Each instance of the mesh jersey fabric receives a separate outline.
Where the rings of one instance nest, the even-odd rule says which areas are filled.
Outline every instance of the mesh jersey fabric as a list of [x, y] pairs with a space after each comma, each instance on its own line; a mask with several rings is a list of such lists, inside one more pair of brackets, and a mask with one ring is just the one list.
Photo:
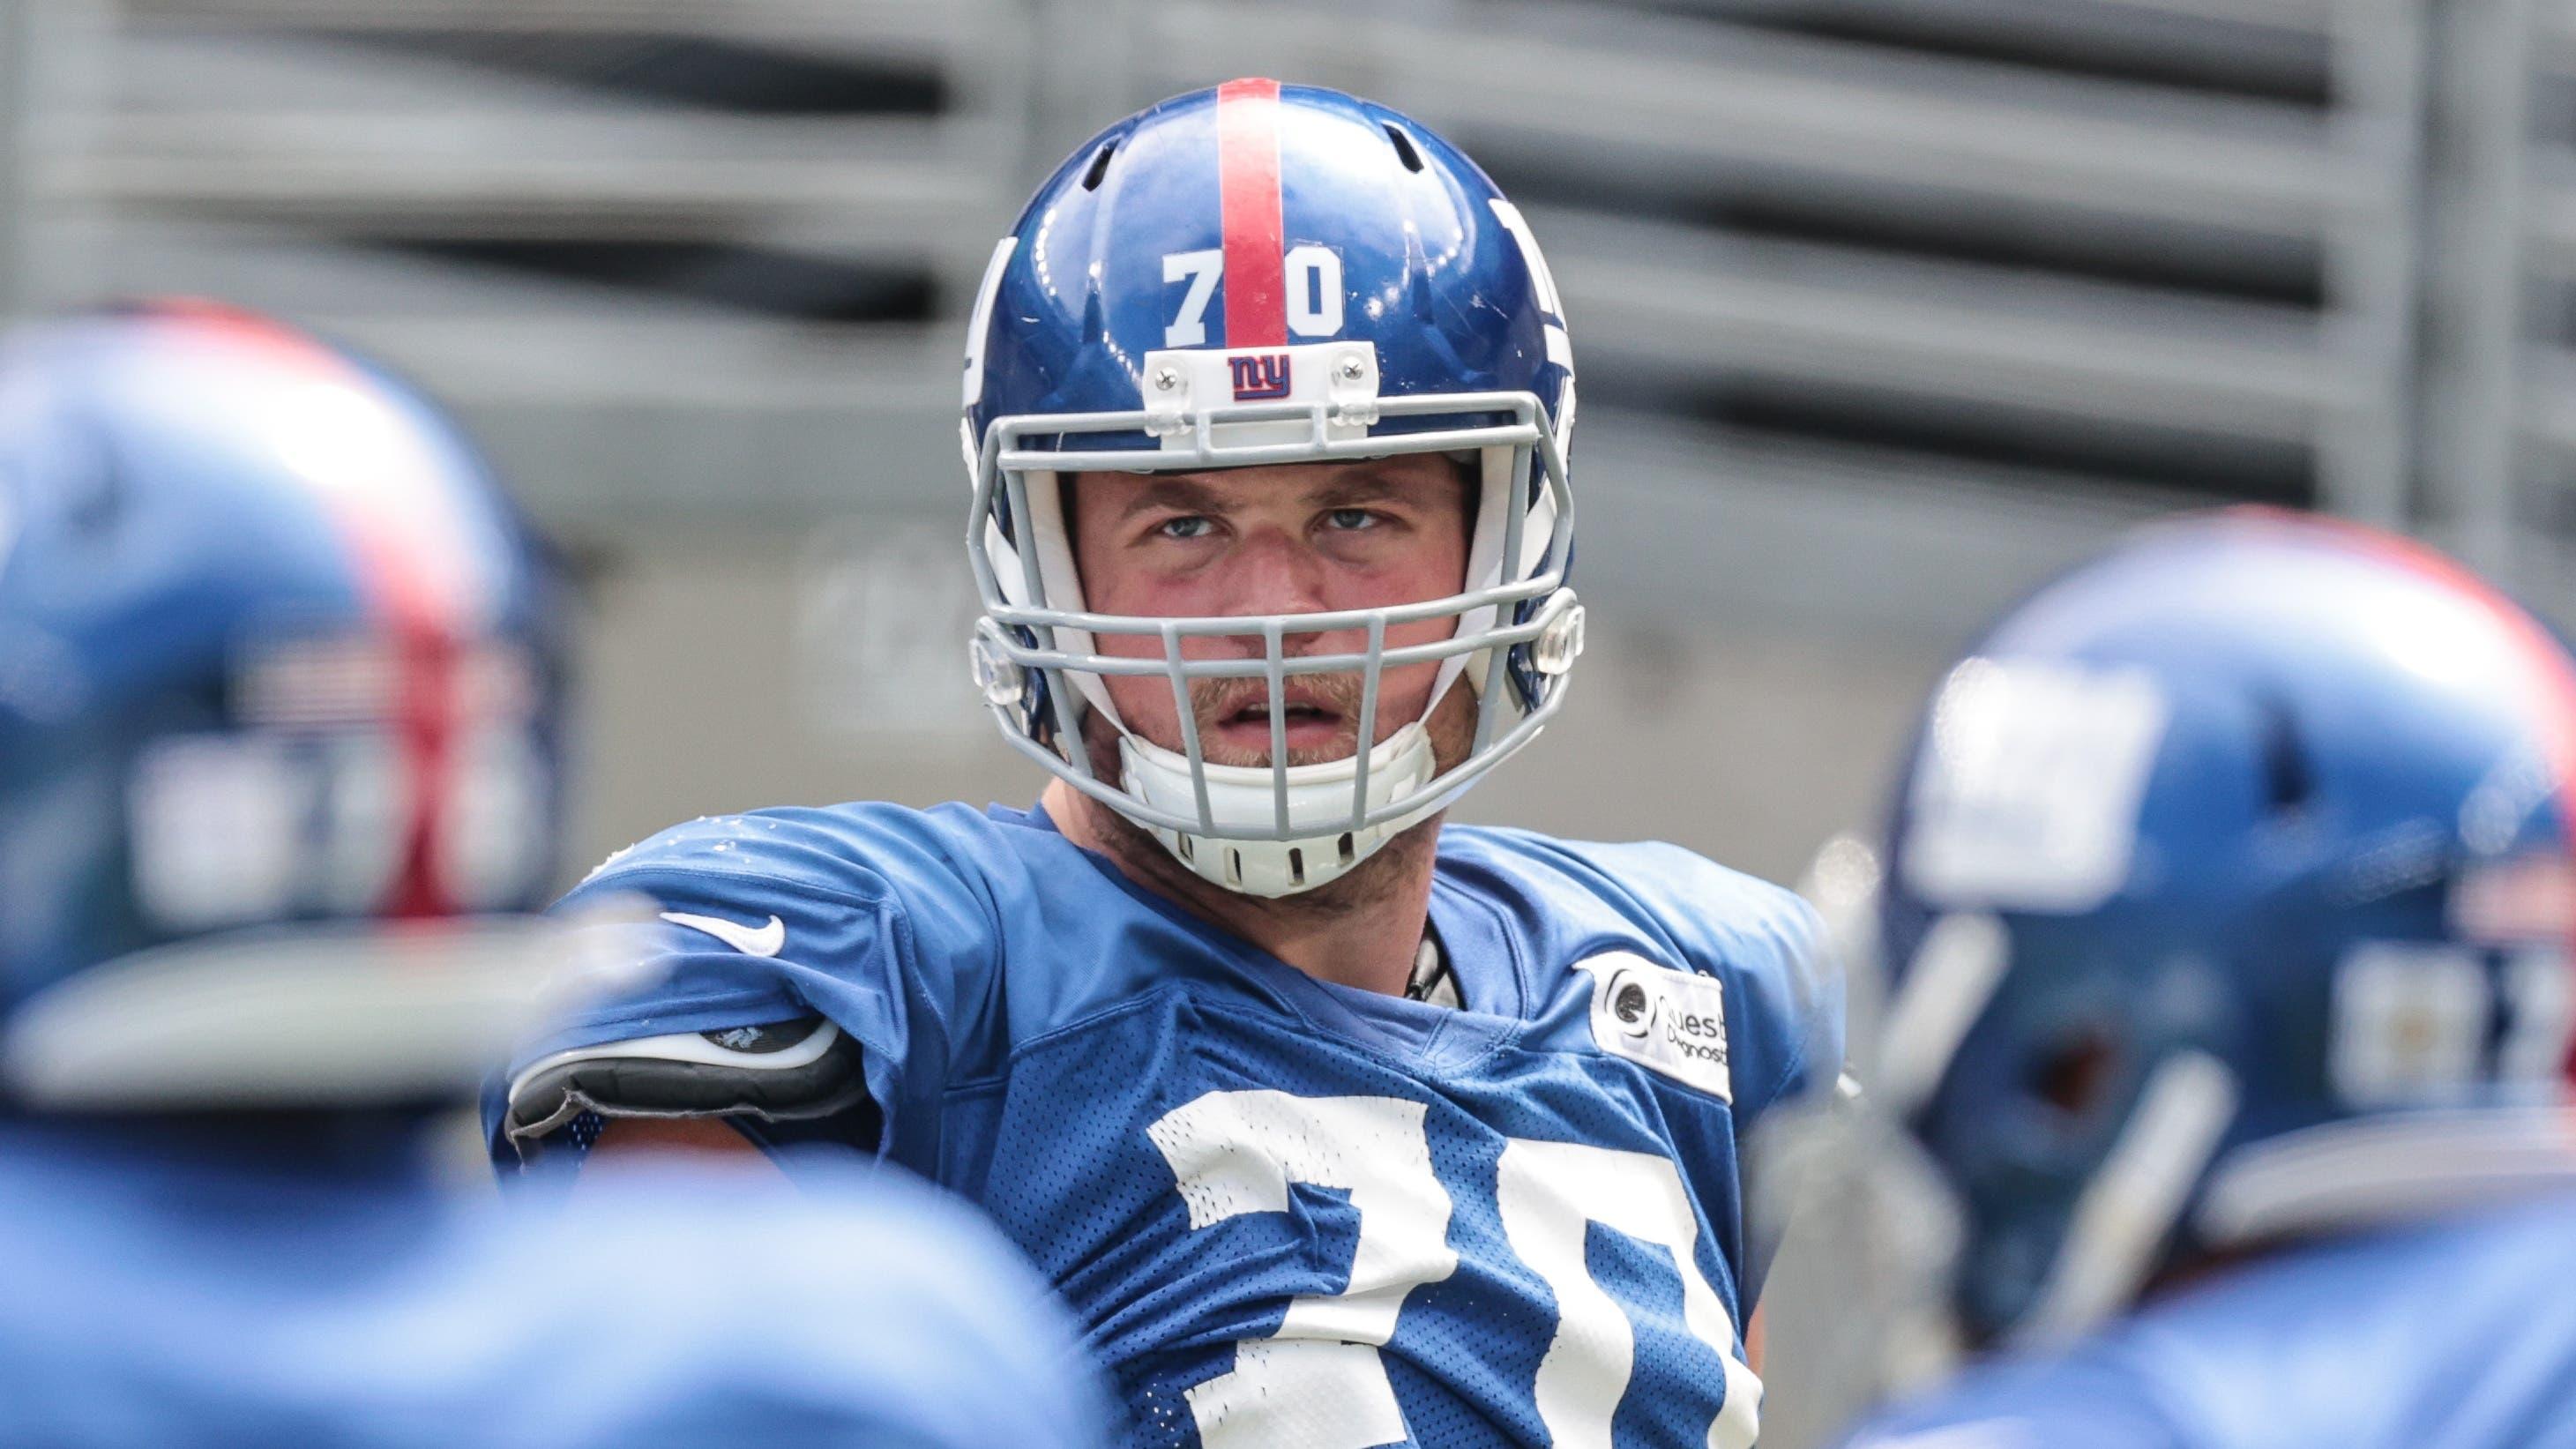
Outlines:
[[[1178, 910], [1064, 838], [1040, 812], [856, 805], [708, 818], [612, 856], [566, 903], [638, 891], [672, 913], [785, 931], [775, 955], [753, 955], [683, 921], [622, 928], [668, 972], [649, 992], [608, 1006], [527, 1053], [823, 1014], [861, 1042], [888, 1157], [981, 1204], [1067, 1298], [1127, 1399], [1138, 1444], [1302, 1439], [1310, 1443], [1530, 1444], [1579, 1422], [1625, 1444], [1706, 1441], [1719, 1419], [1749, 1425], [1757, 1392], [1735, 1338], [1760, 1280], [1745, 1243], [1737, 1144], [1762, 1112], [1840, 1065], [1840, 985], [1817, 957], [1813, 918], [1795, 897], [1667, 845], [1574, 845], [1523, 832], [1449, 826], [1440, 839], [1431, 921], [1464, 1004], [1456, 1009], [1325, 984]], [[1603, 1022], [1605, 962], [1644, 970], [1641, 1000], [1707, 1003], [1690, 1015], [1721, 1042], [1680, 1071]]]

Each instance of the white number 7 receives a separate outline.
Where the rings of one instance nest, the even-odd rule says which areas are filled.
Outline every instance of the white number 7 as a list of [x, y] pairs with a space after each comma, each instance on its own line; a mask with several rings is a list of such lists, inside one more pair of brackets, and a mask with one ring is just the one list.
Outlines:
[[[1202, 1442], [1211, 1449], [1293, 1444], [1312, 1449], [1359, 1449], [1404, 1442], [1409, 1435], [1378, 1349], [1392, 1338], [1403, 1299], [1415, 1286], [1448, 1278], [1458, 1259], [1445, 1242], [1452, 1204], [1431, 1166], [1422, 1103], [1387, 1097], [1301, 1098], [1272, 1090], [1209, 1093], [1159, 1119], [1147, 1132], [1174, 1171], [1194, 1229], [1252, 1212], [1286, 1212], [1290, 1182], [1346, 1190], [1361, 1222], [1349, 1282], [1339, 1295], [1296, 1297], [1271, 1338], [1238, 1343], [1234, 1368], [1187, 1391]], [[1586, 1225], [1592, 1221], [1670, 1250], [1682, 1283], [1686, 1327], [1715, 1350], [1725, 1365], [1724, 1402], [1706, 1437], [1711, 1449], [1742, 1449], [1753, 1442], [1760, 1385], [1733, 1355], [1733, 1325], [1694, 1261], [1697, 1222], [1673, 1164], [1661, 1157], [1576, 1144], [1512, 1139], [1501, 1156], [1498, 1207], [1512, 1248], [1558, 1297], [1559, 1324], [1538, 1370], [1535, 1392], [1539, 1415], [1555, 1445], [1609, 1449], [1612, 1417], [1631, 1375], [1635, 1337], [1623, 1310], [1592, 1280], [1585, 1265]]]
[[1166, 328], [1165, 347], [1196, 347], [1207, 342], [1205, 319], [1223, 268], [1224, 254], [1219, 248], [1180, 253], [1168, 254], [1163, 258], [1163, 280], [1168, 284], [1186, 281], [1190, 284], [1182, 299], [1175, 321]]

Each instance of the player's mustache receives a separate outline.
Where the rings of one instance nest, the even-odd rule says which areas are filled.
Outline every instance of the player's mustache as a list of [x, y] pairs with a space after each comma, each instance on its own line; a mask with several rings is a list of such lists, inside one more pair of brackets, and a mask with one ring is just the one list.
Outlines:
[[[1200, 681], [1192, 685], [1192, 707], [1196, 725], [1204, 733], [1248, 710], [1266, 711], [1270, 703], [1270, 688], [1266, 678]], [[1363, 680], [1357, 672], [1293, 675], [1283, 681], [1282, 698], [1285, 703], [1309, 705], [1336, 715], [1346, 725], [1357, 726], [1364, 692]]]

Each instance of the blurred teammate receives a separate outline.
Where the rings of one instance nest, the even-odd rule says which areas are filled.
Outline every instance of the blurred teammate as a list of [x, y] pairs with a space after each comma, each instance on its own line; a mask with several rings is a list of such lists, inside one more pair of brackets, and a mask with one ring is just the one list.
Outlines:
[[1966, 1343], [1999, 1356], [1857, 1436], [1874, 1448], [2553, 1449], [2576, 1435], [2576, 1119], [2568, 1111], [2576, 920], [2576, 663], [2545, 627], [2456, 565], [2409, 542], [2344, 525], [2254, 511], [2159, 527], [2038, 593], [1953, 670], [1933, 706], [1890, 833], [1881, 923], [1896, 977], [1875, 1095], [1911, 1129], [1881, 1156], [1928, 1166], [1891, 1208], [1916, 1226], [1948, 1216], [1960, 1226], [1949, 1304]]
[[0, 352], [0, 1443], [21, 1446], [1087, 1445], [1093, 1407], [1027, 1271], [982, 1227], [922, 1189], [818, 1179], [808, 1192], [755, 1176], [639, 1166], [555, 1205], [511, 1205], [442, 1178], [435, 1131], [578, 965], [566, 931], [522, 914], [544, 891], [558, 836], [557, 647], [550, 581], [481, 464], [416, 398], [343, 357], [261, 319], [202, 308], [151, 308], [19, 333]]
[[979, 1200], [1068, 1295], [1122, 1382], [1141, 1442], [1303, 1446], [1750, 1443], [1759, 1393], [1738, 1337], [1762, 1267], [1739, 1201], [1738, 1134], [1839, 1056], [1838, 988], [1810, 973], [1811, 920], [1792, 897], [1666, 845], [1597, 846], [1439, 824], [1444, 807], [1550, 717], [1581, 644], [1564, 451], [1575, 409], [1570, 349], [1554, 287], [1522, 217], [1466, 158], [1409, 118], [1334, 92], [1247, 79], [1172, 100], [1113, 126], [1069, 157], [992, 256], [969, 335], [964, 391], [974, 564], [985, 596], [973, 665], [1004, 736], [1055, 779], [1032, 811], [859, 804], [700, 820], [621, 853], [570, 899], [640, 891], [664, 908], [645, 939], [672, 968], [667, 987], [595, 1015], [513, 1076], [497, 1150], [616, 1149], [646, 1117], [718, 1119], [651, 1130], [716, 1146], [827, 1139], [887, 1154]]

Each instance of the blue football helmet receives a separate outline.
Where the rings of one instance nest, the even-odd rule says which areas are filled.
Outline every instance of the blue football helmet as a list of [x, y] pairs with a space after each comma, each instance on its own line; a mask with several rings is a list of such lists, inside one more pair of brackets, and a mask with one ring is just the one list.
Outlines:
[[361, 363], [262, 317], [170, 302], [30, 327], [0, 343], [0, 1027], [6, 1094], [32, 1107], [303, 1104], [401, 1098], [466, 1081], [501, 1053], [540, 972], [529, 923], [504, 920], [543, 905], [554, 877], [561, 819], [557, 586], [515, 513], [466, 442], [411, 392]]
[[[1201, 877], [1238, 891], [1277, 897], [1325, 884], [1434, 811], [1534, 736], [1555, 709], [1581, 640], [1582, 610], [1564, 583], [1573, 536], [1566, 458], [1575, 405], [1570, 345], [1556, 290], [1524, 219], [1472, 162], [1415, 120], [1334, 91], [1244, 79], [1168, 101], [1115, 124], [1075, 152], [1040, 190], [993, 256], [974, 308], [964, 371], [964, 447], [974, 489], [968, 548], [985, 608], [971, 652], [979, 686], [1007, 740], [1052, 772], [1146, 828]], [[1400, 607], [1254, 617], [1158, 618], [1087, 613], [1070, 551], [1060, 481], [1084, 470], [1181, 471], [1410, 454], [1450, 454], [1472, 469], [1477, 532], [1456, 594]], [[1283, 680], [1318, 673], [1361, 678], [1361, 748], [1349, 759], [1292, 765], [1281, 734]], [[1418, 719], [1378, 741], [1378, 683], [1386, 667], [1438, 662], [1432, 705], [1463, 679], [1478, 704], [1472, 750], [1443, 767]], [[1204, 759], [1188, 700], [1193, 681], [1266, 678], [1274, 733], [1267, 765], [1234, 767]], [[1113, 673], [1168, 679], [1180, 703], [1182, 749], [1159, 748], [1120, 722], [1102, 680]], [[1082, 721], [1095, 712], [1118, 730], [1120, 778], [1100, 778], [1083, 743]], [[1388, 627], [1453, 620], [1450, 638], [1389, 649]], [[1299, 637], [1364, 632], [1358, 651], [1301, 652]], [[1104, 635], [1158, 641], [1148, 658], [1102, 651]], [[1215, 637], [1237, 641], [1224, 658], [1184, 657]]]
[[2576, 777], [2576, 661], [2544, 625], [2463, 569], [2415, 543], [2350, 525], [2254, 509], [2160, 525], [2036, 593], [1950, 671], [1930, 707], [1885, 836], [1876, 926], [1892, 980], [1873, 1095], [1910, 1130], [1957, 1226], [1951, 1309], [1969, 1342], [2057, 1342], [2112, 1313], [2179, 1261], [2413, 1213], [2515, 1180], [2576, 1171], [2576, 1120], [2568, 1116], [2576, 893], [2568, 824]]

